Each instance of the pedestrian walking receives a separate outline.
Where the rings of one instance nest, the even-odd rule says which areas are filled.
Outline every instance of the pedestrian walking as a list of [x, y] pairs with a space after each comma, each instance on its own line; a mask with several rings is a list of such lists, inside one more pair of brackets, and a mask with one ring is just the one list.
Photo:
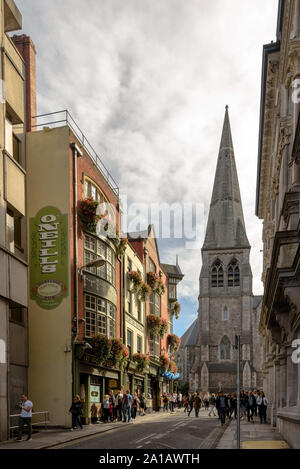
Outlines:
[[120, 391], [118, 391], [116, 397], [115, 403], [116, 407], [116, 417], [118, 421], [122, 421], [122, 409], [123, 393]]
[[83, 405], [80, 399], [80, 395], [76, 395], [73, 400], [72, 404], [69, 410], [70, 413], [71, 411], [72, 417], [72, 424], [71, 431], [75, 430], [77, 427], [77, 423], [82, 431], [81, 414], [82, 416]]
[[254, 399], [254, 414], [257, 418], [257, 407], [258, 409], [257, 402], [257, 398], [259, 397], [257, 389], [256, 391], [255, 389], [253, 393]]
[[28, 435], [26, 441], [31, 441], [32, 439], [32, 425], [31, 427], [32, 415], [33, 403], [29, 400], [26, 394], [21, 394], [21, 402], [18, 404], [18, 408], [22, 411], [21, 412], [19, 419], [18, 438], [15, 440], [19, 442], [22, 441], [22, 432], [25, 425], [27, 425], [28, 429]]
[[107, 393], [104, 397], [104, 402], [103, 400], [102, 406], [104, 417], [104, 423], [108, 423], [108, 422], [110, 418], [110, 414], [111, 404], [110, 397]]
[[259, 415], [260, 419], [260, 422], [262, 425], [263, 421], [266, 423], [267, 409], [268, 401], [263, 392], [260, 392], [257, 401]]
[[114, 395], [113, 390], [111, 390], [109, 394], [110, 406], [110, 421], [112, 421], [116, 420], [116, 399]]
[[250, 392], [250, 393], [247, 400], [247, 414], [248, 422], [253, 422], [254, 408], [255, 403], [255, 399], [253, 393], [254, 392]]
[[195, 392], [191, 397], [190, 401], [189, 402], [190, 407], [188, 415], [189, 417], [194, 407], [194, 400], [197, 395]]
[[97, 416], [98, 418], [98, 409], [95, 403], [93, 403], [91, 407], [91, 422], [92, 424], [96, 424], [98, 419]]
[[201, 400], [199, 392], [197, 392], [194, 398], [193, 402], [193, 406], [195, 410], [195, 414], [196, 418], [199, 417], [199, 413], [201, 406]]
[[169, 402], [170, 400], [166, 392], [164, 392], [163, 395], [162, 399], [163, 405], [163, 410], [164, 412], [168, 412], [169, 408]]
[[179, 391], [177, 400], [178, 402], [178, 408], [181, 409], [182, 407], [183, 397], [181, 391], [180, 393]]
[[216, 406], [218, 410], [219, 414], [219, 417], [221, 421], [221, 422], [222, 427], [225, 423], [226, 419], [226, 415], [228, 406], [227, 397], [225, 396], [224, 395], [223, 391], [220, 391], [217, 398], [216, 402]]
[[174, 392], [171, 396], [170, 401], [171, 409], [171, 413], [175, 412], [174, 411], [174, 408], [176, 404], [176, 399], [177, 401], [176, 395]]
[[214, 417], [215, 415], [216, 417], [215, 411], [216, 399], [214, 394], [213, 393], [210, 397], [209, 402], [209, 406], [210, 410], [208, 415], [211, 416], [212, 412]]
[[125, 395], [123, 397], [123, 421], [125, 424], [127, 420], [128, 422], [128, 424], [131, 420], [131, 411], [132, 395], [131, 395], [129, 390], [127, 390]]
[[139, 398], [139, 402], [140, 416], [144, 416], [145, 414], [146, 406], [146, 402], [145, 393], [142, 393]]
[[243, 390], [240, 395], [240, 404], [241, 420], [246, 416], [246, 412], [247, 406], [246, 401], [247, 403], [247, 397], [245, 392]]
[[131, 417], [133, 420], [133, 422], [136, 418], [137, 411], [138, 405], [139, 400], [136, 392], [135, 392], [132, 399], [131, 408]]

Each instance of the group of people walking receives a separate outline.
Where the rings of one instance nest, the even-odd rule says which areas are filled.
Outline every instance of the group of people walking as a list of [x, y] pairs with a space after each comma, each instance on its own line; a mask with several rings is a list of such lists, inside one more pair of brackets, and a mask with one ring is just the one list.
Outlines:
[[[233, 414], [235, 419], [237, 418], [237, 393], [225, 394], [221, 391], [217, 394], [213, 394], [207, 393], [201, 398], [199, 393], [189, 394], [185, 395], [183, 400], [184, 404], [184, 410], [189, 416], [194, 408], [196, 417], [198, 417], [200, 408], [204, 407], [205, 410], [209, 411], [208, 416], [216, 416], [216, 411], [221, 422], [221, 426], [225, 424], [227, 418], [231, 421]], [[248, 422], [254, 422], [254, 416], [259, 416], [260, 420], [260, 423], [266, 423], [267, 417], [267, 411], [268, 401], [263, 391], [254, 390], [249, 392], [241, 391], [240, 396], [240, 418], [242, 419], [247, 418]]]

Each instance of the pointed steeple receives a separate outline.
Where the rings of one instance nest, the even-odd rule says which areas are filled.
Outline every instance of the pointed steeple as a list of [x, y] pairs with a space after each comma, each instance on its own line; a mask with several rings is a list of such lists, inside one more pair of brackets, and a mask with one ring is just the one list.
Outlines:
[[228, 105], [226, 107], [224, 122], [215, 177], [215, 178], [205, 238], [203, 249], [229, 248], [246, 247], [250, 247], [246, 232], [242, 206], [234, 153], [228, 109]]

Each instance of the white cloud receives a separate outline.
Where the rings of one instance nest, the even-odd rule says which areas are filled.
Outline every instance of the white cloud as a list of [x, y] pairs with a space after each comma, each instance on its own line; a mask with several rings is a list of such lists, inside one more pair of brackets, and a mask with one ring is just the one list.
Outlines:
[[[68, 108], [74, 116], [120, 185], [121, 193], [127, 193], [130, 200], [137, 202], [160, 202], [195, 201], [209, 205], [221, 134], [225, 104], [230, 104], [230, 116], [240, 185], [249, 240], [252, 246], [252, 266], [254, 278], [254, 293], [261, 293], [261, 224], [254, 214], [255, 204], [262, 45], [275, 38], [277, 11], [277, 0], [213, 0], [209, 2], [202, 0], [166, 0], [162, 1], [144, 0], [55, 0], [48, 2], [33, 0], [15, 0], [23, 15], [24, 32], [32, 37], [38, 51], [38, 103], [40, 112], [50, 112]], [[174, 262], [176, 252], [180, 253], [181, 265], [186, 278], [179, 288], [183, 297], [198, 297], [198, 279], [201, 265], [200, 252], [186, 251], [176, 241], [162, 244], [161, 259]]]

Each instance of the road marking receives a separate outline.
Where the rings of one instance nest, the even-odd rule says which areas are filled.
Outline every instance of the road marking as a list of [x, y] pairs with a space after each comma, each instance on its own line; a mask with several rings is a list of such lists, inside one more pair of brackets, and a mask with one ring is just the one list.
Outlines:
[[148, 435], [147, 436], [142, 438], [143, 439], [136, 440], [135, 443], [139, 443], [144, 440], [148, 438], [152, 438], [151, 437], [156, 435], [156, 433], [152, 433], [154, 434]]
[[137, 449], [139, 449], [143, 447], [142, 445], [138, 446], [137, 445]]

